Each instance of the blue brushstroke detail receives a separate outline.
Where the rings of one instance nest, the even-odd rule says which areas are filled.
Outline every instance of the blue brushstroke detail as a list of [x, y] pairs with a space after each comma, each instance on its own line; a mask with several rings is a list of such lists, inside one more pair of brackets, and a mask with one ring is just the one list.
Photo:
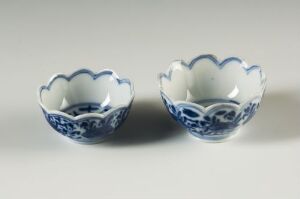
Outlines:
[[[236, 130], [242, 125], [248, 122], [255, 114], [259, 107], [260, 99], [255, 99], [247, 103], [242, 107], [238, 111], [236, 107], [228, 105], [227, 107], [220, 106], [207, 112], [200, 110], [194, 106], [184, 103], [174, 105], [170, 99], [161, 91], [161, 96], [164, 103], [168, 111], [176, 121], [189, 130], [192, 134], [205, 139], [210, 140], [219, 140], [227, 137]], [[212, 99], [212, 101], [216, 101], [216, 99]]]
[[[67, 117], [63, 115], [51, 112], [51, 111], [48, 112], [41, 106], [45, 117], [48, 122], [56, 131], [65, 136], [70, 138], [75, 141], [82, 143], [96, 143], [115, 132], [121, 125], [126, 119], [129, 113], [133, 101], [134, 91], [133, 86], [129, 79], [119, 79], [117, 75], [113, 71], [107, 70], [102, 71], [98, 73], [94, 73], [87, 69], [81, 69], [68, 76], [61, 74], [55, 75], [49, 82], [47, 85], [42, 86], [39, 90], [39, 100], [41, 99], [41, 95], [44, 90], [50, 90], [52, 85], [55, 80], [60, 79], [64, 79], [69, 82], [78, 75], [83, 74], [87, 74], [95, 80], [105, 75], [112, 77], [116, 80], [118, 84], [128, 84], [130, 87], [131, 98], [130, 102], [126, 107], [122, 106], [117, 108], [111, 107], [108, 105], [103, 107], [98, 103], [87, 103], [77, 104], [66, 108], [60, 111], [66, 113], [71, 117]], [[80, 119], [74, 117], [81, 115], [88, 113], [99, 113], [97, 114], [108, 112], [106, 111], [110, 111], [107, 115], [99, 117], [90, 116], [86, 116]]]
[[101, 104], [97, 103], [82, 103], [78, 104], [72, 105], [68, 107], [61, 110], [61, 111], [66, 113], [75, 117], [82, 114], [89, 113], [102, 113], [106, 112], [111, 109], [111, 106], [107, 105], [103, 107]]
[[69, 118], [56, 114], [48, 114], [44, 109], [43, 112], [45, 117], [48, 122], [57, 132], [74, 140], [80, 142], [84, 142], [88, 143], [97, 140], [101, 139], [114, 132], [124, 122], [128, 115], [130, 107], [126, 108], [121, 108], [114, 111], [104, 118], [92, 117], [85, 118], [77, 120], [72, 120]]

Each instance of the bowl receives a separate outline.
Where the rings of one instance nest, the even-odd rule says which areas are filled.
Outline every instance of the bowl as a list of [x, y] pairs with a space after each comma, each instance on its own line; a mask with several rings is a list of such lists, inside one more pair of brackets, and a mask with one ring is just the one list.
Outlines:
[[98, 143], [108, 136], [114, 133], [117, 128], [124, 122], [129, 112], [134, 96], [133, 84], [127, 79], [120, 79], [114, 71], [110, 70], [105, 70], [95, 73], [87, 69], [81, 69], [68, 76], [61, 74], [54, 75], [50, 80], [48, 84], [41, 86], [38, 92], [38, 101], [46, 119], [53, 129], [64, 136], [69, 138], [74, 141], [79, 143], [88, 144]]
[[249, 67], [242, 59], [235, 57], [230, 57], [221, 62], [213, 55], [201, 55], [195, 58], [189, 63], [180, 60], [172, 62], [167, 72], [159, 75], [160, 92], [163, 101], [168, 111], [175, 120], [189, 131], [193, 135], [205, 141], [212, 142], [221, 142], [231, 137], [236, 134], [241, 126], [245, 124], [254, 116], [260, 105], [265, 90], [266, 82], [266, 76], [262, 71], [261, 67], [254, 65]]

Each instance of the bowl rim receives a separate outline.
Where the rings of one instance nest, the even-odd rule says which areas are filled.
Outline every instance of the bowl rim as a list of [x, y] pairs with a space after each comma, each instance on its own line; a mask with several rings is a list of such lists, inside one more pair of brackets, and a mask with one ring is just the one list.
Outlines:
[[[192, 105], [196, 107], [202, 111], [207, 111], [218, 106], [228, 106], [228, 103], [229, 104], [235, 107], [241, 108], [246, 104], [258, 98], [262, 98], [265, 92], [266, 85], [267, 79], [265, 74], [263, 71], [261, 66], [257, 65], [249, 65], [242, 59], [238, 57], [234, 56], [228, 57], [221, 61], [218, 60], [217, 56], [216, 56], [212, 54], [203, 54], [194, 58], [188, 63], [187, 63], [183, 60], [176, 60], [172, 61], [168, 68], [166, 72], [164, 74], [163, 72], [158, 74], [158, 79], [160, 91], [163, 94], [175, 105], [182, 104]], [[189, 102], [185, 100], [174, 100], [167, 95], [162, 85], [162, 79], [164, 78], [168, 80], [168, 81], [172, 81], [172, 74], [174, 67], [174, 63], [179, 63], [186, 68], [191, 71], [196, 62], [197, 62], [204, 59], [207, 59], [213, 62], [215, 66], [219, 68], [219, 69], [223, 69], [226, 65], [227, 63], [232, 62], [238, 62], [243, 69], [245, 70], [246, 74], [250, 74], [253, 71], [259, 70], [258, 71], [260, 75], [260, 85], [261, 87], [260, 94], [256, 95], [237, 105], [237, 104], [232, 103], [228, 102], [224, 103], [220, 102], [214, 103], [208, 106], [204, 106], [191, 102]]]
[[[120, 78], [113, 70], [109, 69], [105, 69], [101, 70], [98, 72], [93, 72], [92, 70], [85, 68], [81, 68], [77, 70], [76, 70], [72, 73], [68, 75], [61, 73], [57, 73], [53, 75], [52, 76], [49, 80], [47, 84], [39, 86], [38, 90], [37, 91], [38, 102], [41, 108], [48, 114], [60, 115], [67, 118], [75, 121], [84, 119], [85, 118], [98, 118], [102, 119], [114, 112], [118, 109], [126, 108], [130, 107], [133, 101], [135, 92], [134, 91], [134, 86], [132, 82], [127, 78]], [[58, 79], [66, 79], [69, 83], [72, 79], [81, 74], [88, 74], [94, 80], [98, 79], [99, 78], [104, 75], [110, 75], [116, 80], [119, 85], [124, 83], [129, 85], [130, 87], [130, 98], [126, 104], [122, 105], [118, 105], [113, 107], [107, 111], [103, 113], [87, 113], [81, 114], [77, 116], [73, 116], [61, 111], [57, 110], [51, 110], [46, 107], [43, 103], [41, 97], [43, 90], [47, 90], [50, 91], [51, 89], [52, 84]]]

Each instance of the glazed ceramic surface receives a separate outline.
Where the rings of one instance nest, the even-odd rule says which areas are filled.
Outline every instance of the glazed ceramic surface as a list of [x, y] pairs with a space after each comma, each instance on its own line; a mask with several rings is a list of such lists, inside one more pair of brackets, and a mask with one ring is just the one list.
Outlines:
[[254, 115], [259, 107], [265, 89], [266, 81], [266, 77], [259, 66], [249, 66], [243, 61], [236, 57], [232, 57], [228, 58], [223, 61], [218, 61], [216, 57], [212, 55], [202, 55], [195, 58], [189, 64], [182, 61], [174, 61], [170, 66], [167, 72], [160, 74], [159, 79], [162, 99], [172, 117], [186, 128], [193, 135], [207, 141], [221, 141], [230, 137], [236, 133], [239, 128], [250, 120]]
[[133, 100], [134, 96], [133, 84], [127, 79], [120, 79], [112, 70], [104, 70], [98, 73], [94, 73], [86, 69], [81, 69], [68, 76], [61, 74], [53, 76], [47, 85], [41, 87], [38, 92], [38, 100], [47, 121], [57, 132], [79, 143], [96, 143], [102, 140], [106, 137], [111, 134], [123, 123], [127, 116]]

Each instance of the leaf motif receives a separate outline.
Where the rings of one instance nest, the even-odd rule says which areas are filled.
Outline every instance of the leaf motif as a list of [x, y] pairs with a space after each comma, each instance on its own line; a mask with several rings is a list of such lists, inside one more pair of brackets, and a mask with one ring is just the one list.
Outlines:
[[208, 123], [204, 121], [200, 121], [200, 125], [203, 126], [204, 126]]
[[211, 118], [209, 116], [205, 116], [204, 119], [204, 120], [208, 121], [211, 121]]
[[223, 110], [216, 112], [215, 116], [216, 115], [223, 115], [227, 112], [224, 110]]
[[216, 116], [213, 116], [212, 121], [214, 125], [216, 122], [216, 118], [217, 120]]
[[194, 111], [190, 109], [183, 109], [183, 113], [190, 117], [194, 117], [192, 118], [196, 117], [199, 117], [199, 114]]

